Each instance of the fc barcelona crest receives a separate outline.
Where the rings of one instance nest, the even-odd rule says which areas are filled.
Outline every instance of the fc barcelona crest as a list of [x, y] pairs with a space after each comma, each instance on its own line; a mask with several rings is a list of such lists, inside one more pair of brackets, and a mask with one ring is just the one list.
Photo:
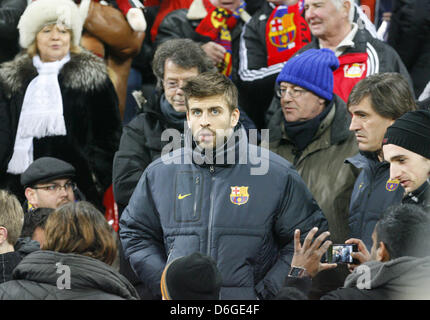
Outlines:
[[274, 17], [270, 22], [269, 38], [272, 45], [279, 48], [287, 48], [293, 47], [294, 41], [296, 37], [296, 26], [294, 23], [294, 13], [289, 13], [281, 17]]
[[248, 191], [248, 187], [240, 186], [242, 187], [236, 186], [232, 186], [231, 189], [230, 199], [232, 203], [240, 206], [248, 202], [249, 196]]
[[396, 179], [389, 179], [386, 184], [386, 188], [388, 191], [392, 191], [396, 190], [399, 185], [399, 183], [400, 181]]

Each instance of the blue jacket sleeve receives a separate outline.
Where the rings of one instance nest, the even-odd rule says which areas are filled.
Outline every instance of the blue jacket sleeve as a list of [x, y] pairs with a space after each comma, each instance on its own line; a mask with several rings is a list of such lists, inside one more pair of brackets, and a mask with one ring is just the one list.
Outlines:
[[163, 239], [163, 232], [161, 226], [159, 215], [155, 207], [152, 195], [147, 171], [145, 171], [140, 180], [130, 200], [129, 204], [125, 209], [120, 220], [120, 237], [124, 250], [125, 258], [128, 259], [133, 270], [144, 284], [151, 292], [154, 298], [158, 298], [161, 296], [160, 285], [160, 280], [166, 261]]

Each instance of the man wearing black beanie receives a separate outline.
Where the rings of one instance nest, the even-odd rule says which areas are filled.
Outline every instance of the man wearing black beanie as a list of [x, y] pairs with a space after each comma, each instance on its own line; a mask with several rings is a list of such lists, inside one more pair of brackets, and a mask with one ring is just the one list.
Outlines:
[[430, 173], [430, 111], [419, 110], [418, 111], [408, 112], [398, 119], [388, 128], [383, 141], [383, 147], [384, 159], [390, 163], [390, 178], [398, 180], [405, 190], [405, 195], [402, 202], [407, 203], [421, 204], [426, 206], [430, 206], [430, 183], [429, 179]]

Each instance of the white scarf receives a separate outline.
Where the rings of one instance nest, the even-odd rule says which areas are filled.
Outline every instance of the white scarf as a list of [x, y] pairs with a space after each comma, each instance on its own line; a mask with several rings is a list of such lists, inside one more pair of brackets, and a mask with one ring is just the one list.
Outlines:
[[64, 64], [70, 60], [70, 56], [68, 53], [62, 60], [51, 62], [42, 62], [37, 54], [33, 59], [33, 64], [38, 72], [38, 76], [31, 81], [26, 90], [18, 125], [13, 154], [8, 166], [7, 172], [14, 174], [20, 174], [24, 172], [33, 161], [33, 138], [41, 138], [47, 136], [67, 135], [63, 113], [62, 97], [58, 80], [58, 74]]

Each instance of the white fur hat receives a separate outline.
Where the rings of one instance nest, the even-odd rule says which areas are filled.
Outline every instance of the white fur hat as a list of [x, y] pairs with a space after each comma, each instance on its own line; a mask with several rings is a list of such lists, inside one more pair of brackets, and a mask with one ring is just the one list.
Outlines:
[[34, 42], [37, 34], [44, 26], [53, 23], [61, 24], [72, 30], [73, 36], [73, 44], [79, 46], [83, 25], [85, 20], [77, 6], [72, 0], [37, 0], [31, 2], [27, 7], [20, 19], [18, 26], [20, 37], [19, 41], [22, 48], [26, 48]]

